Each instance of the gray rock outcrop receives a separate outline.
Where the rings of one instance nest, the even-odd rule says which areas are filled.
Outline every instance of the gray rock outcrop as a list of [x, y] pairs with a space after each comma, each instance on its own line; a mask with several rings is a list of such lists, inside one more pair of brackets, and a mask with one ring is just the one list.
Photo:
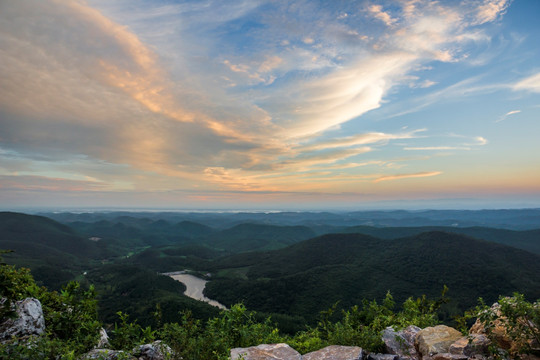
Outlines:
[[109, 346], [109, 338], [107, 333], [105, 329], [101, 327], [100, 332], [100, 338], [96, 347], [94, 347], [98, 349], [101, 348], [108, 348]]
[[417, 359], [417, 354], [415, 346], [415, 339], [421, 328], [411, 325], [406, 328], [397, 332], [391, 327], [387, 327], [383, 332], [382, 339], [385, 344], [386, 350], [388, 354], [398, 355], [400, 359]]
[[8, 318], [0, 324], [0, 341], [4, 342], [9, 340], [14, 337], [18, 338], [22, 338], [34, 335], [41, 335], [45, 330], [45, 322], [41, 304], [39, 300], [32, 298], [28, 298], [18, 301], [14, 304], [15, 316], [14, 318]]
[[374, 354], [372, 353], [367, 355], [366, 360], [398, 360], [401, 358], [397, 355], [393, 354], [382, 354], [378, 353]]
[[[110, 360], [125, 359], [129, 359], [128, 355], [123, 351], [118, 351], [107, 349], [94, 349], [84, 355], [79, 359], [84, 360], [94, 360], [92, 359], [101, 360]], [[134, 360], [136, 358], [131, 358]]]
[[354, 346], [346, 346], [332, 345], [316, 351], [306, 354], [301, 357], [302, 360], [362, 360], [363, 356], [363, 352], [362, 348]]
[[287, 344], [281, 343], [277, 344], [265, 344], [247, 348], [237, 348], [231, 349], [231, 360], [280, 360], [302, 360], [302, 356]]
[[132, 350], [132, 355], [140, 360], [164, 360], [172, 358], [173, 353], [172, 349], [167, 345], [158, 340], [150, 344], [146, 344], [138, 346]]

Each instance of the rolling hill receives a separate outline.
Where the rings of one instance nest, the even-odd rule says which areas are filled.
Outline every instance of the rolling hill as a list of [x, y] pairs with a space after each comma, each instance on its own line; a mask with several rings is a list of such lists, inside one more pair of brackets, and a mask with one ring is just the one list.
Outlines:
[[446, 308], [449, 314], [475, 305], [477, 298], [481, 296], [492, 302], [500, 295], [510, 295], [517, 290], [535, 299], [540, 297], [540, 256], [518, 249], [457, 234], [441, 232], [427, 232], [415, 236], [391, 240], [387, 240], [359, 234], [331, 234], [304, 241], [283, 249], [267, 252], [241, 254], [213, 261], [212, 271], [235, 268], [247, 268], [247, 279], [231, 278], [216, 279], [207, 284], [206, 295], [227, 305], [242, 301], [250, 308], [260, 311], [301, 315], [312, 321], [317, 313], [339, 301], [341, 306], [349, 307], [365, 299], [381, 299], [390, 290], [399, 303], [409, 296], [424, 294], [436, 298], [445, 284], [449, 287], [452, 303]]

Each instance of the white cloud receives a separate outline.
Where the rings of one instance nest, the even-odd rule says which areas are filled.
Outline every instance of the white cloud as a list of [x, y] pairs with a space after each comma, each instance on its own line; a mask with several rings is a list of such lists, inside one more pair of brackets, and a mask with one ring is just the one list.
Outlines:
[[514, 84], [513, 84], [512, 88], [517, 91], [518, 91], [522, 90], [531, 92], [540, 93], [540, 73], [538, 73], [530, 76], [521, 80]]
[[388, 142], [389, 140], [402, 139], [409, 139], [417, 137], [419, 132], [425, 131], [425, 129], [420, 129], [418, 130], [412, 131], [405, 133], [392, 134], [384, 133], [370, 133], [360, 134], [343, 138], [337, 138], [329, 141], [319, 142], [312, 144], [299, 146], [299, 149], [304, 152], [310, 151], [352, 146], [374, 144], [384, 142]]
[[522, 112], [520, 111], [522, 110], [513, 110], [508, 112], [495, 121], [496, 122], [500, 122], [506, 120], [509, 116], [514, 115]]
[[368, 7], [369, 12], [377, 19], [383, 22], [385, 25], [390, 26], [394, 25], [397, 21], [397, 20], [392, 18], [387, 12], [383, 11], [383, 9], [381, 5], [377, 5], [373, 4]]
[[425, 172], [406, 174], [402, 174], [392, 175], [382, 176], [374, 180], [375, 183], [385, 181], [397, 180], [413, 178], [419, 178], [436, 176], [442, 174], [442, 172], [438, 171], [434, 171], [430, 172]]
[[469, 147], [465, 147], [447, 146], [427, 146], [425, 147], [405, 147], [404, 150], [411, 151], [421, 151], [434, 150], [438, 151], [445, 150], [468, 150], [472, 149]]
[[504, 14], [512, 1], [513, 0], [485, 0], [476, 8], [475, 18], [473, 24], [477, 25], [482, 24], [496, 20], [499, 17]]

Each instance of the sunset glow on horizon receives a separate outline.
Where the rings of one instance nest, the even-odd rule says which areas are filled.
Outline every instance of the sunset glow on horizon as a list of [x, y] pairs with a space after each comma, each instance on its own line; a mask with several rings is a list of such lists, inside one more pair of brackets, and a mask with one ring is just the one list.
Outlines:
[[306, 209], [371, 207], [426, 208], [540, 207], [540, 1], [498, 0], [437, 1], [421, 0], [297, 1], [76, 0], [21, 0], [0, 2], [0, 204], [3, 209], [26, 207], [109, 207], [203, 209]]

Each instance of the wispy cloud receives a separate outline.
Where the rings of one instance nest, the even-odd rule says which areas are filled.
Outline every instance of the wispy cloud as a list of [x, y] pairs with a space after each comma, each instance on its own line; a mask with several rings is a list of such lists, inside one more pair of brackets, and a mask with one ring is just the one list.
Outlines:
[[446, 146], [428, 146], [424, 147], [404, 147], [404, 150], [410, 151], [414, 151], [433, 150], [438, 150], [436, 151], [443, 150], [469, 150], [472, 148], [468, 147], [464, 147]]
[[397, 19], [392, 18], [390, 14], [389, 13], [384, 11], [382, 6], [380, 5], [373, 4], [368, 7], [369, 12], [377, 19], [383, 22], [385, 25], [390, 26], [394, 25], [397, 21]]
[[409, 174], [402, 174], [383, 176], [372, 181], [376, 183], [384, 181], [397, 180], [413, 178], [429, 177], [436, 176], [442, 174], [442, 172], [438, 171], [433, 171], [431, 172], [425, 172]]
[[538, 73], [530, 76], [521, 80], [514, 84], [513, 84], [512, 88], [517, 91], [522, 90], [536, 93], [540, 93], [540, 73]]
[[336, 138], [329, 141], [317, 142], [312, 144], [299, 146], [299, 150], [303, 152], [310, 151], [334, 148], [381, 143], [387, 142], [391, 140], [402, 139], [410, 139], [420, 136], [416, 134], [426, 131], [426, 129], [418, 129], [410, 132], [393, 134], [385, 133], [372, 133], [358, 134], [358, 135], [341, 138]]
[[508, 112], [495, 121], [496, 122], [500, 122], [506, 120], [509, 116], [514, 115], [522, 112], [520, 111], [522, 110], [513, 110]]
[[475, 18], [473, 22], [474, 25], [482, 24], [493, 21], [503, 15], [511, 4], [512, 0], [484, 0], [482, 4], [476, 9]]

